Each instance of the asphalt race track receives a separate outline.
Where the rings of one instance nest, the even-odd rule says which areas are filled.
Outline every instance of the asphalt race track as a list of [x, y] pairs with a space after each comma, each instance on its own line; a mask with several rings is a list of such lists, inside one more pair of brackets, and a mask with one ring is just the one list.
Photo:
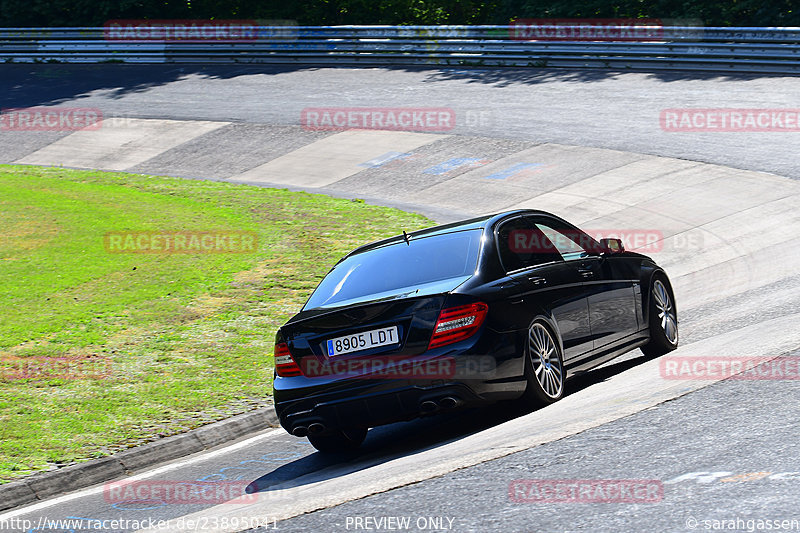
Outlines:
[[[800, 86], [798, 78], [562, 71], [211, 68], [32, 65], [3, 65], [2, 108], [53, 105], [101, 109], [109, 126], [93, 132], [0, 132], [0, 161], [143, 172], [310, 190], [415, 209], [440, 221], [521, 206], [550, 210], [587, 229], [659, 235], [658, 243], [645, 249], [671, 274], [679, 309], [681, 347], [667, 357], [729, 358], [785, 356], [783, 370], [800, 361], [800, 185], [799, 132], [664, 132], [658, 121], [663, 108], [795, 108]], [[259, 495], [243, 503], [179, 504], [160, 501], [112, 501], [101, 485], [2, 514], [0, 520], [30, 520], [34, 531], [80, 531], [80, 527], [36, 527], [40, 520], [130, 520], [103, 531], [237, 531], [257, 526], [284, 531], [650, 531], [759, 530], [800, 529], [800, 456], [797, 372], [723, 381], [709, 376], [673, 380], [660, 359], [649, 360], [637, 351], [568, 383], [569, 395], [556, 404], [526, 415], [509, 404], [392, 425], [370, 431], [360, 456], [323, 458], [306, 442], [274, 429], [136, 475], [142, 482], [246, 482]], [[455, 113], [455, 128], [430, 132], [312, 131], [299, 125], [303, 108], [449, 108]], [[659, 489], [652, 501], [605, 503], [520, 501], [515, 480], [639, 480]]]

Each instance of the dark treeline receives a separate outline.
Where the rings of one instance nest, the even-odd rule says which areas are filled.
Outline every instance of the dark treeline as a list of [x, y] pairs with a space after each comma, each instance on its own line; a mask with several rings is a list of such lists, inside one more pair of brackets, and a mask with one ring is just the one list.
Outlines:
[[223, 19], [288, 20], [303, 25], [374, 24], [505, 24], [516, 18], [628, 18], [693, 19], [707, 26], [800, 26], [800, 0], [488, 0], [180, 0], [0, 0], [0, 27], [101, 26], [109, 19]]

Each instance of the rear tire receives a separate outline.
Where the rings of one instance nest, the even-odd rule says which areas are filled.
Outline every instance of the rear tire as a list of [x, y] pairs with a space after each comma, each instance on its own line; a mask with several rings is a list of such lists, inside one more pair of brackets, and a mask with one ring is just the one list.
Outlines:
[[357, 449], [365, 439], [367, 432], [367, 428], [353, 428], [351, 429], [338, 430], [332, 433], [320, 436], [310, 435], [307, 437], [309, 441], [318, 451], [326, 453], [337, 453], [353, 451]]
[[542, 320], [536, 320], [529, 327], [525, 350], [525, 374], [527, 381], [526, 389], [521, 401], [528, 407], [533, 408], [541, 407], [555, 402], [563, 396], [564, 388], [564, 378], [563, 359], [559, 343], [549, 327]]
[[658, 357], [676, 349], [678, 345], [678, 329], [677, 312], [673, 293], [670, 284], [664, 275], [655, 275], [651, 284], [649, 303], [649, 323], [650, 341], [639, 349], [648, 357]]

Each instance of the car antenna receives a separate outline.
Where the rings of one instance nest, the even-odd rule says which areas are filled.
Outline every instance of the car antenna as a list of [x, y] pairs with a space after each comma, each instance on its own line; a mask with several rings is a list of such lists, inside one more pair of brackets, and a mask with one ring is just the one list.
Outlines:
[[404, 229], [403, 231], [403, 236], [406, 243], [406, 244], [410, 246], [410, 240], [408, 235]]

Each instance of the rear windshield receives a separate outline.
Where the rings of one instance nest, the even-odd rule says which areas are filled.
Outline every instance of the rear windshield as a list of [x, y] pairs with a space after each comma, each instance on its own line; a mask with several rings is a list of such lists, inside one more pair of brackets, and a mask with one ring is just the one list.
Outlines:
[[411, 239], [410, 244], [403, 242], [382, 247], [351, 256], [339, 263], [323, 280], [305, 305], [305, 309], [327, 306], [340, 302], [403, 289], [414, 290], [420, 286], [433, 282], [472, 275], [476, 268], [482, 230], [474, 229], [457, 232]]

